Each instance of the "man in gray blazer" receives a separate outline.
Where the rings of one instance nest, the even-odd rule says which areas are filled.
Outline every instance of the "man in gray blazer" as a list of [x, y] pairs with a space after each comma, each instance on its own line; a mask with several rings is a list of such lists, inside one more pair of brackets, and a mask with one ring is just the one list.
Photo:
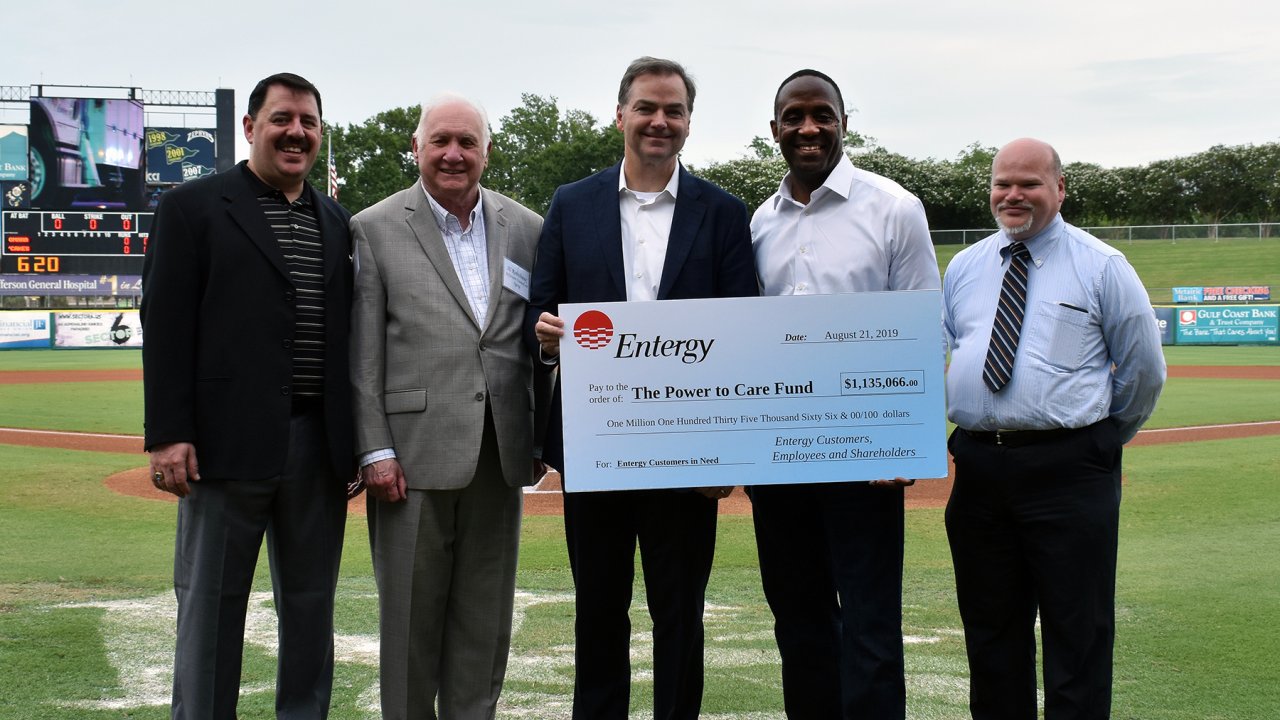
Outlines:
[[493, 718], [505, 672], [510, 640], [523, 486], [533, 484], [540, 463], [533, 460], [534, 384], [531, 360], [521, 344], [521, 326], [541, 218], [513, 200], [479, 186], [491, 144], [484, 110], [459, 96], [441, 96], [425, 105], [412, 143], [422, 180], [356, 215], [350, 223], [357, 250], [351, 361], [357, 451], [369, 495], [368, 520], [380, 604], [381, 694], [383, 718]]

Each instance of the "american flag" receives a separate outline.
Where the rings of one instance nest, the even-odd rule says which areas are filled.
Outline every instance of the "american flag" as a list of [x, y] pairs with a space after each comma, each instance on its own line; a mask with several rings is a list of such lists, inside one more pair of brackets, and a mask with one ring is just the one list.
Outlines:
[[332, 136], [328, 140], [328, 151], [327, 155], [328, 175], [328, 195], [335, 200], [338, 200], [339, 191], [338, 180], [339, 180], [334, 158], [332, 147]]

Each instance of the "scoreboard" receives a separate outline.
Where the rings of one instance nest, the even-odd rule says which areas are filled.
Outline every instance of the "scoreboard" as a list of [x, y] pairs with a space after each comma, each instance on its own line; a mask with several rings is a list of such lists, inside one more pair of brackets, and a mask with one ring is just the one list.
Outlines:
[[5, 210], [0, 215], [0, 230], [3, 236], [3, 244], [0, 248], [0, 273], [60, 275], [141, 275], [153, 213], [28, 210]]

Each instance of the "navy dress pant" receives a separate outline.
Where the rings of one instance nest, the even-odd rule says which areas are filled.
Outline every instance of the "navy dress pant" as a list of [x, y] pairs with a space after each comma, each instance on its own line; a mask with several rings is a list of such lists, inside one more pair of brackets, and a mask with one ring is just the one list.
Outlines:
[[626, 720], [629, 711], [631, 626], [628, 611], [631, 603], [636, 548], [639, 544], [649, 612], [653, 622], [653, 699], [655, 720], [693, 720], [699, 716], [703, 688], [704, 598], [714, 556], [717, 502], [689, 490], [646, 490], [564, 494], [566, 536], [576, 592], [574, 718], [578, 720]]
[[764, 594], [775, 619], [775, 635], [781, 657], [784, 703], [788, 718], [828, 718], [900, 720], [906, 716], [901, 604], [904, 530], [904, 497], [902, 487], [872, 486], [866, 483], [811, 484], [758, 486], [750, 488]]

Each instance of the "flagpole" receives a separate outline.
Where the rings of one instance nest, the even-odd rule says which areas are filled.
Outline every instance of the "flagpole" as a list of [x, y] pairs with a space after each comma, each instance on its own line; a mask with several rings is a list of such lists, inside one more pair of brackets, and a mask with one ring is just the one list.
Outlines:
[[329, 134], [327, 138], [328, 142], [327, 157], [327, 164], [328, 168], [327, 179], [327, 197], [333, 197], [334, 193], [333, 180], [335, 176], [333, 169], [332, 134]]

